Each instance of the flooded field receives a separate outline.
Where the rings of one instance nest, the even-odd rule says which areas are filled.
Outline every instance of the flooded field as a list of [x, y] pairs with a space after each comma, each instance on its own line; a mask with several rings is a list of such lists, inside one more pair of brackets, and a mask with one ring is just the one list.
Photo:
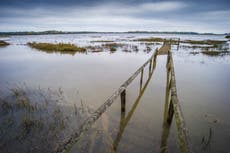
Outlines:
[[[164, 34], [160, 35], [135, 33], [131, 34], [113, 33], [106, 34], [98, 33], [95, 34], [79, 34], [15, 36], [0, 38], [10, 44], [4, 47], [0, 47], [0, 99], [1, 103], [0, 114], [0, 152], [51, 152], [67, 138], [78, 130], [81, 123], [101, 105], [144, 63], [150, 58], [156, 49], [162, 46], [163, 42], [137, 41], [140, 39], [153, 37], [160, 38], [180, 38], [181, 43], [172, 45], [172, 49], [176, 78], [178, 96], [189, 132], [193, 151], [199, 153], [230, 153], [230, 119], [227, 115], [230, 111], [230, 92], [230, 58], [229, 41], [222, 35], [176, 35]], [[179, 147], [175, 119], [167, 126], [163, 126], [165, 105], [167, 72], [166, 67], [167, 55], [159, 55], [153, 74], [149, 77], [147, 66], [144, 71], [143, 85], [146, 85], [143, 92], [139, 95], [140, 75], [127, 87], [126, 94], [126, 113], [121, 115], [121, 106], [119, 97], [85, 135], [72, 145], [69, 152], [86, 153], [101, 153], [105, 152], [134, 153], [180, 152]], [[28, 42], [57, 43], [70, 43], [87, 49], [85, 53], [71, 53], [47, 52], [35, 49], [27, 45]], [[221, 44], [201, 44], [198, 40], [227, 41]], [[196, 44], [186, 41], [187, 40], [196, 41]], [[222, 53], [209, 54], [210, 51]]]

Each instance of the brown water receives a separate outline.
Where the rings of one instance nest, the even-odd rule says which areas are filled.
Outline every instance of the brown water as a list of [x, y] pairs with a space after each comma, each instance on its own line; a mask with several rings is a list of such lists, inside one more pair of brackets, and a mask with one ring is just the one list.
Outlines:
[[[148, 53], [144, 52], [144, 44], [137, 43], [140, 52], [135, 52], [127, 53], [120, 50], [112, 54], [108, 52], [81, 54], [70, 55], [66, 54], [50, 54], [32, 49], [24, 45], [28, 41], [34, 40], [51, 42], [52, 41], [71, 42], [84, 46], [89, 44], [88, 40], [96, 38], [89, 35], [77, 36], [71, 34], [71, 40], [62, 35], [60, 37], [58, 36], [32, 36], [14, 37], [8, 40], [14, 44], [4, 48], [0, 48], [0, 88], [3, 92], [8, 88], [13, 88], [15, 84], [19, 85], [24, 83], [31, 88], [48, 88], [57, 89], [61, 87], [63, 89], [65, 98], [68, 103], [76, 103], [80, 104], [81, 100], [86, 105], [95, 110], [130, 76], [152, 55], [154, 49], [161, 45], [152, 45], [152, 52]], [[130, 85], [127, 90], [127, 104], [125, 118], [120, 111], [120, 98], [110, 107], [78, 143], [74, 144], [69, 152], [82, 152], [103, 153], [101, 152], [137, 153], [142, 152], [147, 153], [160, 152], [164, 140], [167, 140], [167, 147], [170, 152], [179, 152], [176, 129], [174, 119], [170, 129], [163, 127], [163, 121], [166, 86], [166, 56], [159, 56], [157, 60], [157, 65], [143, 93], [139, 95], [139, 75]], [[209, 57], [201, 54], [195, 55], [188, 54], [190, 50], [181, 47], [179, 50], [173, 49], [173, 55], [175, 67], [178, 95], [189, 131], [194, 152], [208, 152], [215, 153], [219, 152], [228, 153], [230, 149], [229, 147], [230, 137], [230, 120], [227, 115], [230, 111], [229, 102], [230, 80], [229, 82], [230, 68], [230, 56], [218, 57]], [[129, 37], [124, 35], [106, 35], [96, 39], [108, 39], [124, 42], [126, 41], [120, 39]], [[208, 36], [188, 36], [182, 37], [193, 39], [207, 39]], [[148, 67], [145, 68], [144, 83], [148, 78]], [[137, 35], [131, 37], [150, 37], [147, 35]], [[221, 36], [212, 39], [223, 39]], [[171, 37], [167, 35], [163, 37]]]

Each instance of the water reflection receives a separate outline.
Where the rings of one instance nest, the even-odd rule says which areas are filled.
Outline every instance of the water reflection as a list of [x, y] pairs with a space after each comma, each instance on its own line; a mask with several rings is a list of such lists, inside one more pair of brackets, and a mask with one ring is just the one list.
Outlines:
[[140, 101], [140, 100], [144, 93], [151, 79], [156, 66], [156, 62], [150, 62], [149, 67], [149, 73], [148, 78], [143, 87], [142, 89], [143, 75], [143, 68], [141, 72], [140, 83], [140, 87], [139, 94], [136, 100], [131, 109], [126, 116], [126, 112], [125, 111], [121, 111], [119, 127], [119, 130], [115, 139], [113, 143], [113, 147], [111, 151], [112, 152], [116, 152], [118, 146], [123, 134], [126, 127], [133, 115]]
[[170, 82], [169, 80], [170, 76], [170, 72], [167, 68], [167, 75], [166, 86], [165, 99], [164, 114], [163, 127], [161, 139], [161, 145], [160, 147], [161, 153], [166, 153], [168, 152], [167, 141], [170, 133], [170, 129], [173, 117], [174, 112], [173, 109], [172, 101], [170, 100], [169, 102], [170, 92]]

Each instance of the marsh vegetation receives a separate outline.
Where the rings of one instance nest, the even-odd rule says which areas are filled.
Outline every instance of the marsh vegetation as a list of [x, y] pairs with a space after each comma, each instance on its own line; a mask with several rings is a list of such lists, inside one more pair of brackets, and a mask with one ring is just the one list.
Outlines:
[[1, 152], [17, 152], [21, 153], [26, 152], [52, 152], [59, 144], [62, 141], [69, 136], [76, 130], [78, 129], [82, 121], [89, 115], [90, 109], [81, 102], [80, 106], [75, 103], [73, 104], [66, 105], [65, 97], [62, 89], [60, 88], [56, 90], [50, 89], [40, 89], [42, 88], [32, 89], [29, 88], [25, 85], [18, 85], [13, 88], [6, 92], [6, 91], [0, 93], [0, 148]]
[[230, 52], [228, 51], [202, 51], [201, 53], [208, 56], [221, 56], [230, 55]]
[[42, 43], [30, 42], [26, 44], [28, 44], [28, 46], [30, 46], [32, 48], [38, 49], [42, 51], [50, 52], [51, 53], [56, 52], [67, 53], [65, 52], [69, 53], [84, 52], [86, 52], [86, 49], [82, 47], [79, 47], [73, 44], [57, 43], [59, 44], [46, 43]]
[[[138, 34], [76, 34], [56, 35], [40, 35], [12, 36], [4, 40], [12, 44], [8, 47], [2, 47], [0, 53], [0, 92], [0, 152], [7, 152], [11, 153], [18, 152], [51, 152], [72, 134], [78, 132], [82, 122], [107, 99], [110, 94], [141, 65], [151, 56], [154, 50], [162, 45], [165, 38], [170, 39], [171, 35]], [[223, 36], [185, 35], [172, 35], [181, 39], [179, 45], [173, 44], [172, 49], [176, 72], [177, 83], [185, 112], [185, 116], [194, 146], [196, 152], [203, 152], [200, 148], [210, 143], [211, 152], [227, 152], [228, 148], [229, 132], [230, 119], [225, 116], [230, 111], [227, 106], [230, 98], [228, 93], [229, 89], [228, 73], [229, 65], [229, 44]], [[162, 125], [162, 106], [165, 95], [165, 89], [162, 85], [166, 84], [165, 69], [166, 56], [158, 56], [156, 69], [136, 110], [122, 137], [119, 137], [119, 125], [121, 120], [120, 107], [120, 100], [104, 114], [100, 120], [75, 144], [70, 152], [89, 152], [98, 153], [109, 152], [117, 135], [120, 141], [116, 148], [116, 153], [127, 152], [160, 152], [160, 133], [166, 129]], [[31, 49], [27, 42], [45, 42], [49, 44], [67, 43], [77, 44], [86, 50], [83, 54], [74, 54], [78, 52], [70, 49], [64, 49], [60, 51], [51, 45], [53, 49]], [[139, 79], [127, 90], [127, 113], [138, 95]], [[166, 147], [171, 152], [177, 152], [177, 134], [172, 124]], [[8, 82], [26, 82], [28, 86], [11, 84], [4, 88]], [[149, 76], [146, 68], [143, 75], [143, 81]], [[214, 114], [214, 119], [209, 116], [204, 114]], [[59, 54], [70, 54], [74, 56], [63, 56]], [[209, 142], [209, 135], [213, 136]], [[198, 95], [194, 97], [191, 93]]]
[[10, 45], [8, 42], [1, 40], [0, 41], [0, 47], [4, 47]]

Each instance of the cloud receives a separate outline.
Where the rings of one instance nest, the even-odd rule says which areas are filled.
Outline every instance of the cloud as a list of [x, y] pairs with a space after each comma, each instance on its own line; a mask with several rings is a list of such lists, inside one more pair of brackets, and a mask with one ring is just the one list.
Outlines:
[[230, 21], [230, 10], [213, 10], [215, 11], [210, 11], [198, 13], [197, 16], [200, 16], [202, 19], [207, 20], [226, 20]]
[[142, 10], [149, 11], [154, 11], [163, 12], [174, 11], [187, 7], [187, 4], [183, 3], [185, 2], [173, 1], [175, 2], [171, 1], [165, 1], [167, 2], [163, 2], [147, 3], [141, 4], [140, 7]]
[[228, 14], [230, 10], [212, 10], [201, 12], [194, 11], [195, 5], [191, 5], [185, 1], [163, 1], [161, 2], [153, 2], [135, 3], [131, 5], [131, 3], [121, 3], [115, 2], [92, 5], [77, 5], [61, 7], [49, 6], [41, 6], [37, 5], [26, 9], [18, 7], [5, 7], [0, 10], [0, 31], [26, 31], [30, 30], [37, 31], [54, 29], [54, 30], [77, 31], [124, 31], [137, 30], [160, 31], [186, 31], [209, 32], [218, 32], [216, 33], [228, 32], [230, 26]]

